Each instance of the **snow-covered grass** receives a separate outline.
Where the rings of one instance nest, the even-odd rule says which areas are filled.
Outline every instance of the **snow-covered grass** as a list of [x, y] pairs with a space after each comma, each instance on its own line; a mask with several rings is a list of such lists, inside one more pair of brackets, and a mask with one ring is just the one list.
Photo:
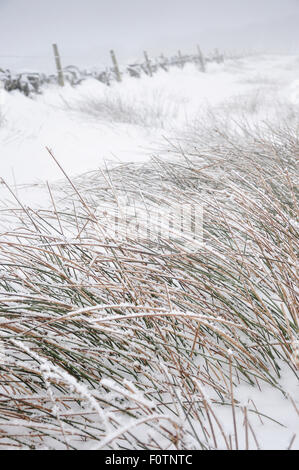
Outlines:
[[[23, 204], [16, 189], [3, 183], [1, 188], [16, 201], [1, 209], [0, 262], [1, 375], [0, 390], [0, 446], [25, 448], [214, 449], [299, 448], [298, 426], [299, 422], [298, 380], [299, 358], [298, 327], [298, 214], [297, 161], [299, 151], [297, 103], [286, 99], [283, 119], [275, 114], [277, 104], [265, 105], [265, 98], [252, 94], [239, 106], [236, 99], [216, 101], [195, 114], [196, 103], [190, 103], [187, 123], [178, 115], [176, 128], [169, 126], [166, 140], [158, 141], [159, 154], [146, 161], [114, 164], [45, 187], [51, 204], [38, 209]], [[166, 207], [174, 203], [200, 205], [204, 208], [204, 243], [188, 234], [193, 244], [151, 232], [144, 239], [132, 234], [124, 240], [111, 238], [110, 230], [120, 195], [125, 194], [148, 210], [154, 206]], [[59, 168], [56, 161], [56, 152], [48, 151], [48, 159]], [[126, 221], [119, 212], [119, 232], [125, 228]], [[58, 114], [67, 101], [61, 102], [57, 97]], [[178, 85], [169, 81], [168, 94]], [[279, 98], [290, 89], [285, 84]]]
[[126, 161], [146, 160], [161, 147], [161, 142], [171, 134], [176, 135], [186, 126], [191, 126], [200, 114], [204, 118], [207, 109], [217, 110], [225, 106], [229, 114], [236, 108], [236, 117], [245, 112], [257, 120], [280, 118], [281, 104], [292, 109], [298, 105], [298, 82], [299, 62], [296, 56], [254, 56], [237, 60], [228, 60], [223, 64], [208, 63], [207, 73], [200, 72], [197, 67], [188, 64], [184, 69], [174, 68], [169, 72], [159, 71], [153, 78], [145, 77], [141, 79], [127, 78], [120, 84], [116, 83], [109, 87], [95, 80], [87, 80], [75, 88], [67, 86], [62, 90], [52, 86], [45, 87], [43, 94], [29, 99], [17, 92], [3, 93], [3, 103], [0, 107], [5, 117], [5, 126], [1, 126], [0, 135], [1, 156], [0, 161], [0, 176], [12, 183], [24, 184], [39, 180], [54, 180], [60, 177], [59, 171], [47, 154], [45, 146], [51, 147], [71, 177], [103, 165], [103, 160]]

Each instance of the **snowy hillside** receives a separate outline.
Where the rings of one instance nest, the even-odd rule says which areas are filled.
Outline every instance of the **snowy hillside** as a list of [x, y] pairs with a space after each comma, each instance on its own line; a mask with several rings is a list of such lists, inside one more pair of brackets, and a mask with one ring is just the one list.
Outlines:
[[9, 93], [2, 91], [1, 110], [2, 121], [0, 131], [1, 158], [0, 175], [12, 183], [12, 170], [18, 183], [27, 183], [39, 180], [54, 180], [61, 175], [45, 151], [45, 146], [51, 147], [67, 172], [72, 175], [98, 167], [104, 160], [125, 161], [139, 161], [151, 155], [163, 142], [163, 137], [168, 137], [181, 131], [199, 116], [205, 116], [206, 110], [223, 113], [245, 114], [247, 119], [260, 120], [269, 117], [278, 118], [285, 107], [299, 103], [299, 56], [254, 56], [247, 58], [227, 61], [223, 64], [209, 64], [207, 74], [201, 73], [195, 65], [188, 65], [184, 69], [174, 68], [168, 73], [161, 71], [152, 78], [146, 77], [140, 79], [128, 78], [122, 83], [109, 87], [95, 80], [88, 80], [78, 87], [61, 89], [56, 87], [46, 88], [43, 94], [29, 99], [17, 92]]
[[[205, 74], [195, 64], [158, 72], [152, 77], [128, 78], [109, 87], [91, 78], [76, 87], [45, 86], [42, 94], [29, 98], [17, 92], [0, 91], [0, 368], [3, 378], [0, 384], [0, 448], [101, 449], [299, 449], [298, 224], [299, 86], [299, 56], [257, 55], [208, 64]], [[173, 204], [203, 208], [202, 234], [181, 233], [181, 212], [167, 221], [172, 235], [145, 224], [152, 210], [167, 211]], [[124, 195], [143, 216], [130, 234], [119, 203]], [[117, 229], [112, 237], [111, 228], [117, 218]], [[147, 228], [140, 237], [142, 223]]]

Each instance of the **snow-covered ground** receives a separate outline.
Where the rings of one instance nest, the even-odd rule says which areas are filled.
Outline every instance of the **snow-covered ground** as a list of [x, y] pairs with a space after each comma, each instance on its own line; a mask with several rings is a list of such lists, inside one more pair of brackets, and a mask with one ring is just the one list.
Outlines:
[[[27, 190], [24, 186], [48, 181], [53, 182], [62, 177], [61, 172], [46, 150], [48, 146], [69, 176], [73, 176], [104, 166], [106, 162], [115, 161], [128, 162], [145, 160], [154, 155], [165, 151], [165, 141], [188, 130], [197, 119], [211, 119], [211, 115], [225, 115], [226, 112], [237, 120], [240, 116], [251, 122], [278, 122], [299, 111], [299, 56], [261, 55], [228, 60], [223, 64], [210, 64], [205, 75], [192, 65], [188, 65], [184, 69], [174, 68], [168, 73], [160, 71], [153, 78], [145, 77], [141, 79], [127, 78], [121, 83], [108, 87], [94, 80], [89, 80], [74, 88], [67, 86], [62, 90], [55, 87], [45, 88], [44, 93], [29, 99], [17, 92], [9, 94], [1, 90], [0, 105], [0, 176], [12, 186], [20, 197], [33, 204], [43, 204], [44, 200], [39, 198], [43, 190], [40, 186], [32, 186]], [[236, 392], [236, 397], [243, 406], [247, 405], [249, 400], [262, 413], [282, 424], [278, 424], [265, 418], [261, 422], [259, 416], [252, 424], [262, 448], [287, 448], [293, 438], [292, 448], [299, 448], [298, 417], [291, 402], [279, 391], [265, 384], [261, 391], [241, 385]], [[285, 372], [279, 382], [283, 390], [289, 393], [298, 407], [299, 399], [298, 383], [290, 372]], [[221, 407], [219, 415], [229, 435], [233, 433], [230, 408]], [[0, 196], [2, 200], [9, 199], [6, 186], [0, 184]], [[236, 417], [241, 421], [241, 413]]]
[[74, 88], [67, 86], [63, 89], [46, 88], [43, 94], [29, 99], [17, 92], [11, 93], [1, 92], [0, 159], [0, 175], [11, 184], [21, 184], [47, 180], [53, 181], [62, 175], [44, 148], [49, 147], [70, 176], [102, 166], [104, 160], [125, 161], [139, 161], [151, 155], [174, 130], [182, 129], [208, 108], [216, 110], [222, 106], [228, 106], [230, 110], [242, 111], [245, 105], [248, 116], [260, 119], [276, 113], [280, 103], [299, 103], [299, 56], [253, 56], [236, 60], [229, 60], [222, 64], [209, 64], [207, 73], [203, 74], [193, 65], [188, 65], [184, 69], [174, 68], [169, 72], [160, 71], [153, 78], [145, 77], [141, 79], [127, 78], [120, 84], [115, 83], [110, 87], [91, 79]]

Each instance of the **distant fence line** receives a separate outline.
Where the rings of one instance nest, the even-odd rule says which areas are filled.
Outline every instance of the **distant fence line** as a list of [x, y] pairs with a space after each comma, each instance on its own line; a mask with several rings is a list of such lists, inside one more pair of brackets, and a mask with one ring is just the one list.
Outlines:
[[57, 45], [53, 45], [57, 74], [50, 74], [29, 72], [13, 73], [9, 70], [4, 70], [0, 68], [0, 83], [7, 92], [18, 90], [28, 96], [34, 93], [41, 93], [42, 86], [46, 84], [57, 84], [63, 87], [65, 83], [75, 86], [89, 78], [93, 78], [109, 86], [112, 82], [116, 81], [120, 82], [124, 76], [129, 76], [139, 78], [143, 75], [153, 76], [157, 71], [162, 69], [166, 71], [175, 66], [182, 68], [189, 63], [193, 63], [197, 64], [202, 72], [205, 72], [207, 62], [213, 62], [222, 63], [225, 57], [216, 50], [208, 56], [204, 56], [198, 45], [196, 54], [182, 54], [179, 50], [177, 55], [167, 58], [163, 54], [156, 58], [150, 58], [146, 51], [144, 53], [144, 61], [134, 63], [126, 66], [122, 69], [119, 67], [116, 56], [113, 50], [110, 51], [113, 66], [107, 67], [103, 70], [91, 69], [92, 70], [80, 69], [73, 65], [62, 67], [59, 53]]

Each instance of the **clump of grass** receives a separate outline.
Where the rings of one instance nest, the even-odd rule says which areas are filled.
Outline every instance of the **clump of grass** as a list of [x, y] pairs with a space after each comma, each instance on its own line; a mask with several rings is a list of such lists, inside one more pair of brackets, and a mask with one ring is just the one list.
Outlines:
[[70, 111], [82, 114], [90, 118], [100, 120], [105, 120], [105, 122], [131, 124], [138, 125], [144, 127], [156, 127], [163, 128], [166, 122], [175, 118], [178, 112], [177, 106], [172, 100], [165, 97], [163, 92], [154, 89], [152, 92], [144, 91], [143, 96], [136, 102], [136, 96], [132, 95], [129, 92], [125, 93], [109, 88], [99, 95], [91, 94], [87, 94], [72, 102], [68, 102], [64, 101], [64, 103]]
[[[158, 158], [144, 164], [122, 164], [101, 172], [92, 172], [49, 189], [52, 208], [37, 211], [24, 207], [20, 200], [13, 209], [1, 211], [1, 220], [7, 219], [0, 240], [0, 309], [2, 354], [0, 392], [0, 447], [47, 448], [190, 449], [239, 448], [260, 447], [252, 423], [255, 415], [271, 420], [253, 405], [239, 403], [234, 392], [240, 384], [261, 388], [268, 384], [284, 393], [279, 381], [282, 367], [287, 367], [296, 375], [298, 371], [298, 270], [298, 197], [296, 185], [296, 157], [299, 147], [297, 130], [289, 128], [268, 129], [267, 134], [245, 126], [235, 133], [215, 125], [208, 133], [195, 128], [171, 147], [172, 159]], [[149, 207], [154, 204], [191, 203], [204, 205], [204, 245], [195, 239], [193, 249], [182, 240], [160, 237], [113, 239], [108, 235], [119, 192], [124, 192]], [[231, 430], [220, 419], [222, 407], [231, 407]], [[119, 227], [124, 229], [126, 221], [120, 218]]]

